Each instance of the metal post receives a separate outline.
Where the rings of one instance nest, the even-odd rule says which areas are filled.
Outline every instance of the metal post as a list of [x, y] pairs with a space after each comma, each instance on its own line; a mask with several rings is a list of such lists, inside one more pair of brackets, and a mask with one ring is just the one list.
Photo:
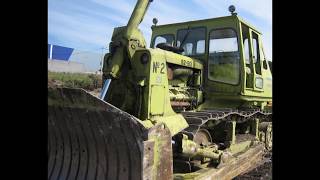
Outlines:
[[225, 143], [227, 147], [229, 147], [234, 144], [235, 144], [236, 140], [235, 130], [236, 128], [236, 121], [229, 121], [228, 123], [227, 121], [226, 128], [227, 134], [226, 141]]
[[102, 53], [100, 63], [100, 73], [102, 74], [103, 65], [104, 57], [104, 47], [101, 48], [102, 52], [100, 53]]
[[53, 46], [54, 45], [50, 44], [50, 55], [49, 57], [52, 61], [52, 54]]
[[103, 100], [104, 100], [110, 84], [111, 83], [111, 79], [106, 79], [104, 83], [104, 85], [100, 95], [100, 99]]

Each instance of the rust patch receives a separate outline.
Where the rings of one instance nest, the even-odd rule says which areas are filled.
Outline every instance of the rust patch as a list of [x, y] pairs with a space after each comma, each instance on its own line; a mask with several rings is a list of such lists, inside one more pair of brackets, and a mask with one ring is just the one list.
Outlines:
[[154, 144], [155, 144], [153, 140], [147, 140], [149, 141], [144, 141], [143, 159], [143, 180], [152, 180], [152, 179], [154, 175], [153, 171], [154, 159]]
[[162, 123], [155, 126], [149, 130], [148, 137], [149, 139], [153, 139], [155, 140], [157, 144], [155, 145], [157, 148], [154, 152], [154, 156], [158, 158], [156, 164], [154, 164], [154, 170], [156, 173], [153, 177], [157, 180], [169, 179], [173, 179], [173, 161], [172, 152], [171, 135], [170, 131], [166, 126], [166, 125]]

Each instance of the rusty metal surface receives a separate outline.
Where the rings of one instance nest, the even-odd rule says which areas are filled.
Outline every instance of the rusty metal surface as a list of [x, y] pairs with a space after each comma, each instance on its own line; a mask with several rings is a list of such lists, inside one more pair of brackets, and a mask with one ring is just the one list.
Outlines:
[[143, 142], [147, 137], [147, 131], [142, 125], [138, 123], [134, 117], [120, 110], [109, 104], [102, 101], [83, 90], [77, 89], [60, 88], [58, 89], [48, 89], [48, 180], [103, 180], [108, 179], [113, 180], [142, 180]]
[[195, 135], [193, 139], [194, 142], [200, 146], [201, 145], [210, 145], [208, 144], [212, 143], [212, 138], [208, 130], [204, 129], [200, 129]]
[[153, 170], [154, 166], [154, 149], [155, 141], [153, 140], [149, 140], [144, 142], [144, 148], [143, 165], [143, 180], [152, 180], [155, 174], [154, 173], [155, 171]]
[[173, 157], [172, 152], [171, 135], [170, 130], [164, 125], [166, 124], [158, 124], [150, 129], [148, 135], [149, 139], [153, 139], [157, 144], [155, 145], [157, 148], [154, 155], [155, 156], [154, 160], [157, 162], [154, 165], [155, 174], [152, 179], [148, 179], [151, 180], [169, 180], [173, 179]]
[[179, 174], [175, 174], [174, 177], [175, 180], [179, 180], [184, 179], [183, 177], [188, 175], [189, 179], [198, 180], [230, 180], [235, 177], [242, 173], [247, 171], [258, 166], [261, 161], [262, 161], [264, 153], [263, 148], [264, 150], [264, 145], [260, 143], [252, 147], [252, 148], [245, 152], [240, 154], [236, 157], [226, 163], [221, 167], [219, 169], [211, 168], [202, 169], [200, 170], [195, 173]]
[[186, 106], [187, 107], [191, 105], [189, 102], [177, 101], [170, 101], [172, 107], [173, 106]]
[[262, 161], [264, 153], [263, 148], [264, 150], [264, 145], [262, 144], [258, 144], [257, 146], [253, 147], [249, 150], [242, 154], [238, 156], [235, 160], [228, 163], [223, 167], [214, 173], [213, 173], [205, 178], [203, 176], [203, 180], [209, 177], [213, 180], [218, 179], [225, 180], [229, 180], [237, 176], [242, 173], [247, 171], [258, 165], [260, 161]]

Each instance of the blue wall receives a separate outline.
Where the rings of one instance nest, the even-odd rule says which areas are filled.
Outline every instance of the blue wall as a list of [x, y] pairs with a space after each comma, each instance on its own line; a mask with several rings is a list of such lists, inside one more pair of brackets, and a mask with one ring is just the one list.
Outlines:
[[[64, 46], [53, 45], [52, 50], [52, 57], [51, 59], [59, 60], [68, 61], [74, 49], [73, 48], [63, 47]], [[50, 46], [52, 45], [48, 44], [48, 58], [50, 58]]]
[[79, 63], [84, 64], [87, 70], [93, 72], [98, 70], [101, 68], [100, 64], [103, 57], [103, 54], [101, 53], [86, 51], [79, 50], [71, 48], [56, 45], [52, 45], [52, 57], [50, 57], [50, 52], [51, 44], [48, 44], [48, 59], [51, 59], [65, 61], [70, 61]]

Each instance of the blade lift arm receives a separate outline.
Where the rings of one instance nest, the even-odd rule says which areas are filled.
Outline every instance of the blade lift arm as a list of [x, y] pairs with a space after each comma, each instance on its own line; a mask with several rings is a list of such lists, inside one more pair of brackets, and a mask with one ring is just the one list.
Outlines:
[[110, 78], [111, 79], [117, 79], [121, 76], [121, 72], [123, 64], [128, 62], [130, 64], [131, 59], [132, 59], [134, 54], [137, 50], [146, 48], [146, 43], [145, 39], [142, 34], [142, 33], [138, 28], [139, 24], [142, 22], [148, 8], [150, 4], [153, 0], [138, 0], [130, 18], [126, 26], [122, 27], [115, 28], [112, 37], [112, 39], [109, 45], [109, 53], [105, 54], [104, 60], [103, 75], [104, 79]]

